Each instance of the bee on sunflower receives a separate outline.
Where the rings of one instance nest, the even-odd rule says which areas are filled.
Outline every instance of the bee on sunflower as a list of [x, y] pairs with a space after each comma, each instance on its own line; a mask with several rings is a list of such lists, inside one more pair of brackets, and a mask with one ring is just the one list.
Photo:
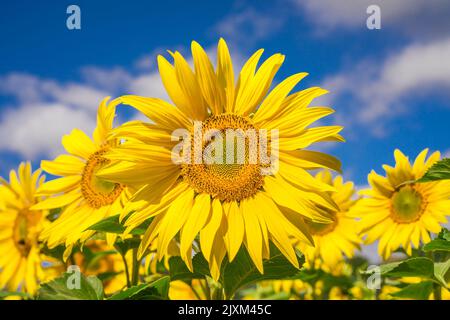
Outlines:
[[[115, 139], [111, 139], [108, 133], [112, 130], [116, 107], [119, 101], [115, 99], [109, 103], [107, 97], [99, 106], [97, 116], [97, 126], [93, 134], [93, 139], [89, 138], [83, 131], [76, 129], [62, 138], [62, 143], [68, 154], [60, 155], [52, 161], [45, 160], [41, 162], [42, 169], [50, 174], [61, 177], [42, 184], [37, 191], [37, 195], [48, 197], [31, 208], [35, 210], [62, 208], [60, 216], [43, 230], [39, 238], [46, 242], [50, 249], [61, 244], [65, 245], [64, 260], [69, 256], [75, 244], [84, 242], [96, 232], [86, 229], [105, 218], [120, 212], [127, 197], [124, 185], [107, 181], [98, 177], [95, 173], [108, 164], [109, 160], [103, 156], [107, 151], [119, 142]], [[109, 243], [113, 242], [115, 234], [107, 233], [107, 239]]]
[[11, 169], [9, 182], [1, 178], [0, 186], [0, 288], [5, 288], [10, 291], [21, 291], [33, 295], [36, 291], [40, 282], [45, 282], [56, 276], [59, 266], [54, 260], [41, 254], [41, 246], [38, 239], [43, 228], [47, 222], [46, 217], [49, 211], [32, 209], [32, 206], [39, 203], [42, 199], [37, 195], [36, 190], [44, 181], [45, 177], [41, 175], [41, 170], [32, 171], [31, 163], [21, 163], [17, 172]]
[[359, 224], [362, 233], [366, 235], [366, 243], [371, 243], [379, 239], [378, 252], [383, 259], [388, 259], [393, 252], [401, 247], [411, 256], [413, 246], [418, 249], [420, 242], [427, 243], [431, 240], [430, 233], [440, 233], [441, 225], [447, 222], [446, 216], [450, 211], [450, 181], [445, 180], [422, 183], [416, 183], [440, 157], [439, 151], [433, 153], [427, 158], [428, 148], [419, 153], [412, 165], [409, 160], [399, 149], [394, 151], [395, 167], [383, 165], [386, 176], [379, 175], [373, 171], [368, 175], [368, 181], [371, 187], [359, 193], [364, 196], [351, 210], [352, 215], [360, 218]]
[[[307, 170], [321, 168], [340, 169], [340, 162], [330, 155], [305, 149], [313, 144], [323, 141], [344, 141], [339, 134], [343, 127], [337, 126], [308, 127], [314, 122], [334, 112], [330, 107], [308, 107], [313, 99], [326, 93], [324, 89], [315, 87], [289, 94], [307, 73], [299, 73], [289, 77], [270, 90], [272, 82], [285, 57], [280, 54], [273, 54], [257, 68], [263, 49], [259, 50], [244, 64], [236, 82], [231, 57], [225, 41], [220, 39], [217, 52], [217, 67], [215, 68], [204, 50], [197, 42], [192, 42], [194, 71], [179, 52], [171, 52], [173, 64], [159, 55], [158, 66], [162, 81], [173, 104], [160, 99], [129, 95], [120, 97], [122, 103], [134, 107], [149, 118], [149, 122], [137, 121], [126, 123], [112, 131], [112, 136], [127, 141], [112, 148], [103, 156], [111, 162], [97, 171], [97, 177], [128, 187], [135, 192], [122, 212], [122, 219], [132, 212], [124, 224], [130, 229], [148, 219], [153, 218], [139, 249], [139, 255], [144, 256], [151, 243], [155, 241], [159, 260], [167, 255], [169, 243], [174, 238], [179, 240], [181, 257], [192, 271], [193, 243], [199, 234], [199, 248], [208, 262], [213, 278], [219, 278], [221, 264], [226, 255], [231, 262], [244, 244], [258, 270], [263, 274], [263, 260], [270, 257], [269, 242], [274, 243], [293, 265], [299, 267], [293, 241], [314, 244], [303, 217], [319, 223], [333, 223], [330, 212], [339, 210], [328, 192], [335, 189], [311, 175]], [[244, 162], [235, 161], [235, 151], [250, 149], [250, 139], [245, 138], [243, 146], [232, 140], [223, 153], [214, 144], [225, 137], [227, 130], [246, 131], [277, 130], [278, 138], [271, 134], [265, 142], [278, 155], [273, 163], [278, 168], [270, 173], [264, 172], [268, 165], [259, 155], [251, 161], [249, 151], [244, 151]], [[194, 135], [194, 143], [182, 150], [183, 157], [193, 151], [185, 162], [174, 161], [174, 148]], [[233, 159], [224, 163], [204, 161], [200, 163], [195, 161], [196, 147], [203, 156], [213, 149], [215, 157]], [[195, 141], [197, 132], [206, 137], [209, 130], [215, 131], [215, 139]], [[174, 132], [183, 128], [188, 134], [182, 138], [174, 136]], [[260, 151], [264, 143], [255, 141]], [[201, 122], [202, 126], [196, 126], [195, 122]]]

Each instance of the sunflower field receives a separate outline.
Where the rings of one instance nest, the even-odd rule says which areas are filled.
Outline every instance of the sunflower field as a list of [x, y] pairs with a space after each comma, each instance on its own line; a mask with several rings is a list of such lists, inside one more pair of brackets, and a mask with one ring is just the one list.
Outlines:
[[[343, 178], [341, 161], [326, 152], [313, 151], [313, 147], [320, 142], [343, 144], [345, 133], [336, 118], [332, 125], [323, 125], [322, 118], [333, 118], [334, 109], [313, 105], [314, 99], [327, 93], [326, 88], [312, 87], [295, 91], [295, 87], [308, 73], [296, 73], [280, 81], [273, 81], [286, 57], [280, 53], [263, 58], [262, 48], [246, 59], [240, 70], [235, 70], [227, 43], [220, 38], [215, 59], [195, 40], [191, 46], [193, 66], [178, 50], [157, 58], [159, 75], [170, 100], [136, 95], [125, 95], [91, 102], [98, 105], [95, 130], [89, 133], [75, 128], [61, 140], [65, 153], [41, 162], [38, 169], [25, 160], [0, 181], [0, 298], [31, 300], [193, 300], [266, 299], [321, 300], [450, 299], [450, 231], [444, 227], [450, 214], [450, 161], [427, 149], [410, 156], [396, 149], [389, 164], [382, 164], [367, 174], [367, 188], [357, 191], [354, 183]], [[141, 117], [115, 125], [116, 111], [126, 107], [140, 111]], [[360, 251], [372, 243], [377, 243], [377, 253], [382, 263], [374, 266]]]

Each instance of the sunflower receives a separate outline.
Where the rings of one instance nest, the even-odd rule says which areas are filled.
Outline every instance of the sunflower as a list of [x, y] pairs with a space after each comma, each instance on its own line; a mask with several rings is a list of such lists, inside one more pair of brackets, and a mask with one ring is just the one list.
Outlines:
[[352, 215], [360, 217], [360, 229], [367, 235], [366, 242], [371, 243], [379, 239], [378, 252], [384, 259], [388, 259], [392, 252], [401, 247], [410, 255], [413, 247], [418, 247], [421, 241], [425, 243], [430, 242], [430, 233], [438, 233], [441, 229], [441, 224], [447, 222], [446, 216], [450, 211], [450, 181], [440, 181], [424, 183], [416, 183], [415, 181], [423, 176], [429, 167], [440, 158], [440, 152], [435, 152], [427, 158], [428, 149], [424, 149], [415, 159], [414, 164], [410, 164], [409, 159], [399, 150], [395, 150], [394, 155], [396, 163], [395, 167], [384, 165], [383, 167], [386, 173], [386, 177], [376, 174], [373, 170], [368, 176], [368, 182], [372, 188], [360, 191], [360, 194], [366, 197], [360, 200], [352, 209]]
[[[112, 128], [117, 101], [115, 100], [108, 104], [108, 97], [99, 106], [97, 117], [97, 126], [91, 139], [79, 129], [74, 129], [70, 134], [63, 137], [62, 143], [68, 154], [61, 155], [52, 161], [41, 161], [41, 168], [50, 174], [63, 177], [44, 183], [37, 191], [38, 195], [49, 197], [32, 208], [37, 209], [63, 208], [61, 215], [41, 233], [40, 239], [48, 243], [48, 247], [52, 248], [60, 244], [65, 244], [67, 249], [64, 254], [64, 258], [68, 257], [73, 247], [78, 241], [83, 242], [90, 238], [95, 231], [87, 230], [90, 226], [111, 215], [118, 214], [126, 197], [126, 192], [123, 185], [109, 182], [97, 177], [95, 173], [101, 168], [107, 165], [109, 160], [103, 156], [111, 147], [118, 143], [115, 139], [110, 139], [108, 135]], [[108, 238], [114, 234], [107, 234]]]
[[[196, 42], [192, 42], [194, 71], [179, 52], [171, 52], [173, 65], [161, 55], [157, 59], [162, 81], [173, 104], [158, 99], [130, 95], [119, 98], [123, 104], [131, 105], [149, 118], [150, 122], [134, 121], [124, 124], [112, 132], [114, 136], [127, 141], [111, 150], [104, 156], [112, 162], [98, 171], [97, 176], [110, 181], [126, 185], [136, 191], [122, 213], [122, 218], [133, 212], [125, 222], [129, 229], [152, 217], [152, 222], [144, 236], [138, 253], [142, 256], [153, 241], [157, 241], [158, 259], [166, 255], [169, 242], [178, 235], [181, 256], [191, 271], [193, 243], [199, 233], [199, 248], [208, 262], [214, 278], [218, 278], [221, 263], [226, 255], [231, 262], [244, 243], [258, 270], [263, 273], [263, 259], [269, 258], [269, 241], [273, 242], [294, 266], [299, 266], [292, 240], [307, 242], [312, 245], [313, 241], [301, 217], [306, 217], [316, 222], [332, 222], [329, 211], [338, 210], [327, 192], [335, 189], [312, 176], [306, 170], [325, 167], [339, 170], [340, 162], [330, 155], [303, 149], [318, 141], [342, 141], [340, 126], [307, 127], [315, 121], [332, 113], [332, 109], [324, 107], [307, 107], [314, 98], [327, 92], [316, 87], [289, 94], [307, 73], [301, 73], [288, 77], [269, 92], [273, 78], [284, 61], [284, 55], [273, 54], [256, 69], [263, 50], [258, 51], [244, 64], [236, 83], [229, 51], [223, 38], [218, 43], [217, 66], [215, 70], [203, 48]], [[229, 132], [267, 132], [266, 139], [229, 139], [226, 144], [222, 143]], [[262, 155], [249, 152], [252, 146], [268, 152]]]
[[[21, 163], [17, 172], [11, 169], [9, 182], [2, 179], [0, 189], [0, 288], [5, 288], [10, 291], [18, 290], [32, 294], [36, 292], [39, 282], [48, 280], [57, 274], [51, 260], [40, 253], [40, 246], [38, 237], [45, 223], [47, 211], [30, 209], [33, 204], [39, 203], [40, 199], [36, 194], [36, 188], [43, 183], [45, 177], [40, 175], [40, 170], [32, 171], [30, 163]], [[49, 263], [44, 267], [45, 262]]]
[[299, 245], [300, 249], [305, 255], [308, 267], [315, 267], [319, 266], [332, 272], [343, 259], [344, 255], [348, 258], [353, 257], [355, 250], [359, 249], [362, 240], [357, 231], [357, 222], [354, 217], [348, 215], [349, 210], [355, 202], [352, 198], [355, 192], [352, 182], [344, 182], [342, 176], [337, 176], [333, 179], [330, 171], [322, 171], [317, 174], [316, 178], [334, 187], [337, 191], [329, 194], [340, 209], [336, 212], [329, 212], [333, 218], [333, 222], [328, 224], [320, 223], [305, 219], [309, 232], [313, 237], [315, 243], [315, 247], [308, 246], [303, 243]]

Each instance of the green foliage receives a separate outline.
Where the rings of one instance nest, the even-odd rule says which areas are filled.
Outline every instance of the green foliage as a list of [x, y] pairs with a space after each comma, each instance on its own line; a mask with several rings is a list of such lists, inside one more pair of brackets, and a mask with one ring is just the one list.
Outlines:
[[153, 300], [168, 299], [168, 295], [170, 284], [170, 276], [165, 276], [150, 283], [145, 283], [129, 288], [110, 297], [108, 300]]
[[426, 281], [422, 282], [408, 285], [397, 292], [391, 294], [391, 296], [398, 298], [405, 298], [412, 299], [427, 300], [430, 295], [433, 291], [433, 285], [434, 285], [432, 281]]
[[129, 239], [122, 240], [124, 239], [117, 239], [114, 245], [116, 250], [123, 256], [130, 250], [138, 248], [140, 244], [140, 239], [138, 238], [129, 238]]
[[[37, 295], [37, 300], [102, 300], [104, 296], [102, 283], [96, 276], [90, 276], [86, 277], [80, 273], [73, 272], [75, 273], [65, 273], [60, 277], [53, 280], [47, 283], [42, 284]], [[79, 283], [77, 283], [76, 277], [79, 277]], [[79, 288], [77, 288], [77, 284], [79, 284]]]
[[450, 259], [446, 260], [448, 261], [442, 262], [438, 262], [434, 264], [434, 276], [440, 283], [443, 287], [448, 287], [447, 285], [448, 279], [450, 275], [448, 272], [450, 267]]
[[[443, 228], [437, 238], [424, 245], [416, 254], [422, 254], [426, 253], [427, 257], [422, 256], [409, 258], [405, 260], [386, 264], [380, 266], [379, 270], [382, 276], [389, 278], [418, 277], [422, 279], [420, 283], [411, 284], [401, 288], [401, 290], [390, 295], [396, 298], [423, 299], [427, 299], [433, 291], [438, 294], [442, 287], [447, 288], [450, 276], [450, 260], [448, 256], [450, 249], [450, 234], [448, 230]], [[369, 274], [374, 272], [374, 270], [364, 273]]]
[[426, 182], [435, 181], [439, 180], [450, 179], [450, 161], [449, 157], [439, 161], [432, 165], [422, 178], [421, 178], [416, 182]]
[[434, 273], [434, 265], [432, 260], [428, 258], [422, 257], [417, 257], [415, 258], [410, 258], [401, 262], [393, 268], [384, 266], [381, 270], [381, 275], [392, 277], [411, 277], [432, 278]]
[[121, 234], [125, 231], [125, 227], [119, 222], [119, 215], [115, 215], [106, 218], [96, 223], [88, 228], [87, 230], [91, 230], [108, 233], [112, 233]]
[[194, 279], [202, 279], [210, 275], [208, 263], [204, 257], [201, 253], [196, 253], [192, 260], [193, 266], [193, 272], [190, 271], [182, 259], [178, 256], [171, 257], [169, 260], [169, 267], [170, 277], [172, 281], [181, 280], [186, 281]]
[[[120, 234], [124, 233], [125, 229], [126, 229], [124, 225], [119, 221], [119, 215], [113, 215], [102, 220], [89, 227], [87, 230], [93, 230], [99, 232], [111, 233]], [[136, 235], [143, 235], [147, 229], [152, 219], [148, 219], [140, 225], [132, 230], [129, 234]]]
[[[286, 279], [295, 275], [300, 271], [294, 267], [274, 245], [271, 245], [271, 258], [263, 261], [264, 274], [260, 274], [246, 250], [242, 248], [231, 263], [225, 258], [221, 267], [221, 275], [219, 283], [223, 289], [226, 298], [232, 298], [239, 289], [250, 284], [265, 280]], [[191, 273], [180, 257], [170, 257], [169, 262], [170, 277], [172, 281], [177, 280], [189, 281], [193, 279], [204, 279], [210, 276], [208, 263], [201, 253], [197, 253], [193, 258], [193, 272]], [[297, 256], [300, 266], [304, 261], [303, 255], [297, 250]]]
[[[225, 260], [222, 269], [220, 281], [222, 283], [226, 297], [231, 298], [235, 294], [237, 290], [249, 284], [265, 280], [286, 279], [292, 277], [300, 271], [291, 264], [281, 252], [272, 244], [270, 250], [271, 254], [270, 259], [263, 262], [264, 274], [260, 274], [256, 267], [253, 263], [247, 251], [241, 248], [234, 260], [231, 263]], [[303, 255], [297, 250], [297, 258], [300, 266], [304, 261]]]
[[448, 229], [444, 228], [443, 227], [439, 234], [437, 238], [438, 239], [443, 240], [450, 241], [450, 231]]
[[450, 241], [438, 239], [435, 239], [428, 243], [423, 246], [423, 251], [427, 252], [434, 251], [450, 251]]

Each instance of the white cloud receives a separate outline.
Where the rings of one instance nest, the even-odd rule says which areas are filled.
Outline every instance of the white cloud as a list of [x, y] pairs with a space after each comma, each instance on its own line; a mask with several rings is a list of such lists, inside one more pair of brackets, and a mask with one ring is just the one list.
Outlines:
[[[450, 38], [442, 41], [436, 41], [426, 44], [413, 44], [379, 62], [373, 61], [365, 61], [358, 64], [354, 67], [326, 78], [321, 85], [332, 92], [321, 101], [331, 105], [342, 105], [341, 111], [337, 115], [337, 119], [344, 121], [347, 125], [352, 124], [370, 125], [373, 134], [381, 136], [384, 132], [384, 125], [388, 120], [408, 112], [409, 110], [405, 102], [413, 98], [421, 98], [426, 94], [448, 94], [450, 87], [450, 64], [444, 62], [450, 54]], [[429, 107], [425, 103], [422, 108]]]
[[62, 104], [50, 104], [34, 104], [24, 105], [19, 108], [11, 109], [3, 113], [0, 122], [0, 136], [3, 137], [0, 141], [0, 149], [19, 153], [28, 159], [34, 159], [40, 156], [48, 156], [52, 157], [63, 151], [61, 144], [61, 137], [65, 134], [69, 133], [73, 128], [79, 128], [90, 134], [95, 126], [95, 118], [89, 113], [82, 109], [74, 109]]
[[162, 83], [158, 72], [152, 72], [152, 73], [141, 75], [131, 80], [128, 86], [129, 93], [144, 96], [150, 96], [164, 99], [168, 100], [168, 96], [164, 87]]
[[102, 68], [94, 66], [89, 66], [81, 68], [81, 72], [83, 79], [87, 85], [104, 90], [108, 92], [113, 93], [122, 90], [132, 78], [131, 74], [123, 68], [118, 66], [110, 68]]
[[374, 4], [380, 6], [381, 12], [382, 29], [385, 28], [391, 31], [398, 29], [412, 36], [423, 36], [438, 37], [449, 33], [450, 20], [448, 18], [450, 11], [448, 0], [430, 0], [428, 1], [418, 0], [323, 0], [319, 1], [315, 0], [292, 0], [300, 8], [301, 8], [305, 15], [317, 27], [316, 32], [323, 33], [331, 32], [338, 27], [349, 29], [353, 28], [366, 28], [366, 20], [368, 16], [366, 12], [367, 7]]
[[283, 25], [285, 16], [276, 14], [274, 12], [266, 13], [259, 12], [252, 8], [247, 8], [240, 11], [231, 13], [223, 18], [212, 30], [229, 41], [246, 45], [250, 45], [257, 41], [265, 38], [279, 30]]
[[44, 101], [63, 103], [78, 108], [88, 109], [92, 111], [95, 110], [99, 101], [109, 94], [105, 91], [101, 90], [85, 84], [73, 83], [69, 83], [63, 84], [53, 80], [43, 79], [33, 75], [14, 72], [0, 78], [0, 93], [8, 95], [14, 96], [20, 104], [33, 103], [38, 103]]

